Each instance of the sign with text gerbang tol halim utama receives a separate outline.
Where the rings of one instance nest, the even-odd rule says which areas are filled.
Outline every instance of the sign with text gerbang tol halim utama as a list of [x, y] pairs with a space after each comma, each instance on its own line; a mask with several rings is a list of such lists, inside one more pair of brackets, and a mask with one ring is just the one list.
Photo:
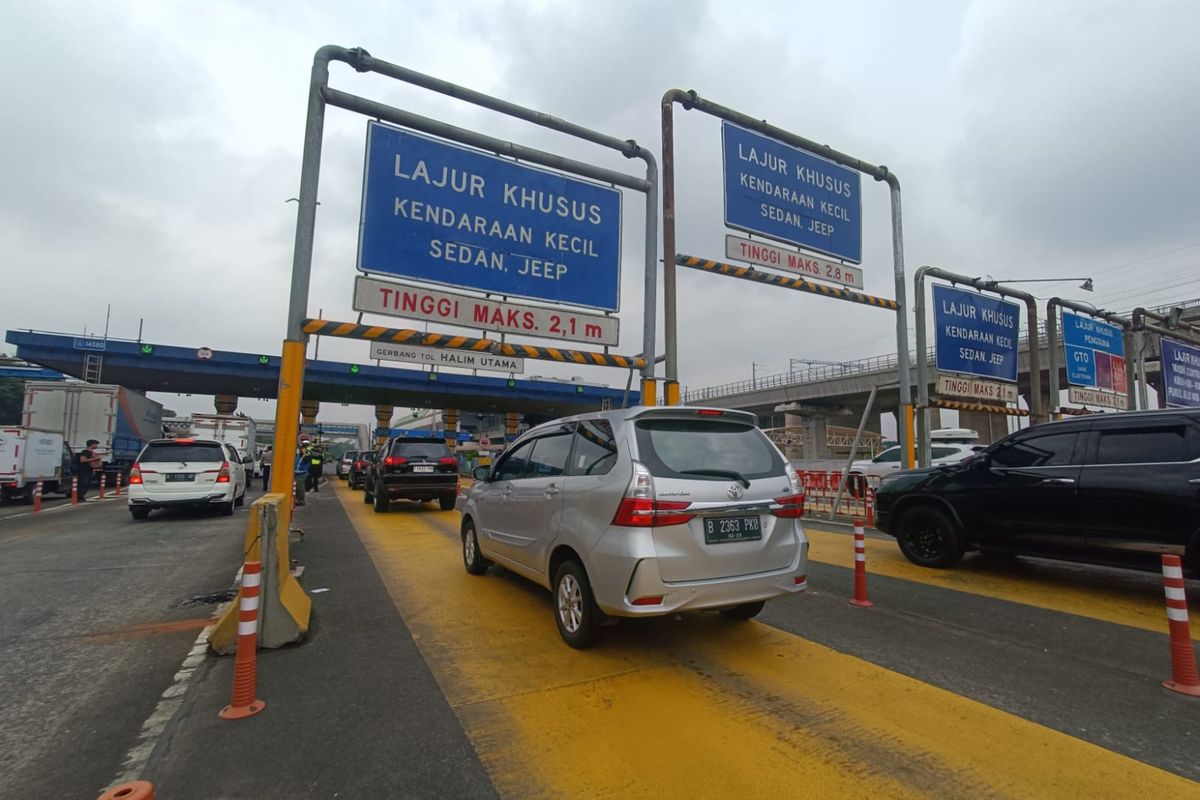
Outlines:
[[725, 121], [723, 125], [723, 147], [725, 224], [730, 227], [800, 246], [857, 264], [862, 261], [861, 222], [861, 175], [857, 172], [771, 138]]
[[371, 121], [368, 128], [358, 260], [358, 270], [498, 294], [614, 311], [619, 309], [621, 218], [621, 191]]
[[1013, 382], [1017, 380], [1017, 341], [1021, 306], [1008, 301], [935, 283], [933, 290], [936, 332], [936, 370]]

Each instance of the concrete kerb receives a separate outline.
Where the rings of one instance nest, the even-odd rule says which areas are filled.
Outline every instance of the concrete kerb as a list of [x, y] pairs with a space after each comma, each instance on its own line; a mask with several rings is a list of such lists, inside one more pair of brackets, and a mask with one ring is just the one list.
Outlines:
[[[262, 561], [263, 574], [259, 613], [258, 646], [262, 648], [277, 648], [303, 639], [310, 632], [311, 600], [292, 574], [288, 531], [279, 524], [286, 516], [282, 513], [289, 499], [285, 494], [272, 493], [265, 495], [253, 503], [246, 535], [243, 561]], [[238, 595], [221, 610], [219, 620], [209, 638], [209, 647], [214, 653], [225, 654], [233, 653], [236, 645], [241, 589], [239, 585]]]

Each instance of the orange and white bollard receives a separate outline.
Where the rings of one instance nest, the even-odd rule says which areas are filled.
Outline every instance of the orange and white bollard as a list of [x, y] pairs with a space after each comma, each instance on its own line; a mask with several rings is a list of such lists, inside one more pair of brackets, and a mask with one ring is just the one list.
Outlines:
[[102, 471], [100, 477], [99, 483], [98, 496], [100, 499], [104, 499], [106, 495], [106, 473]]
[[875, 493], [874, 489], [869, 486], [865, 489], [866, 501], [866, 519], [867, 525], [874, 527], [874, 519]]
[[39, 480], [35, 483], [33, 498], [33, 507], [32, 511], [35, 513], [41, 511], [42, 504], [43, 482]]
[[855, 567], [854, 582], [854, 598], [849, 601], [851, 605], [862, 607], [872, 607], [873, 603], [868, 599], [866, 577], [865, 533], [862, 519], [854, 519], [854, 528]]
[[122, 475], [119, 471], [116, 475], [115, 484], [115, 497], [121, 497], [122, 481]]
[[265, 708], [265, 702], [256, 698], [256, 664], [257, 628], [262, 566], [260, 561], [251, 561], [244, 564], [239, 605], [239, 619], [231, 703], [218, 713], [222, 719], [239, 719], [255, 715]]
[[1180, 556], [1163, 554], [1162, 565], [1172, 659], [1172, 679], [1163, 682], [1164, 686], [1173, 691], [1193, 696], [1200, 696], [1200, 680], [1191, 636], [1181, 561]]
[[153, 784], [146, 781], [133, 781], [115, 787], [105, 792], [98, 800], [154, 800]]
[[79, 501], [78, 490], [78, 476], [72, 476], [71, 483], [71, 505], [78, 505]]

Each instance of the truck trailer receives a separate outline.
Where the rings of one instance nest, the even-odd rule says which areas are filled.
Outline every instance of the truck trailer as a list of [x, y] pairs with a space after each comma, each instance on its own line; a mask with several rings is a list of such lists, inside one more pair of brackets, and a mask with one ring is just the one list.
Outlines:
[[31, 381], [26, 383], [21, 426], [28, 429], [55, 432], [62, 435], [67, 446], [76, 453], [86, 449], [86, 442], [92, 438], [100, 443], [94, 450], [101, 458], [105, 472], [126, 472], [146, 442], [162, 437], [162, 405], [141, 394], [117, 385]]
[[39, 481], [43, 484], [43, 493], [69, 493], [72, 453], [66, 446], [60, 433], [15, 427], [0, 427], [0, 499], [5, 500], [20, 498], [28, 503], [33, 501], [35, 487]]

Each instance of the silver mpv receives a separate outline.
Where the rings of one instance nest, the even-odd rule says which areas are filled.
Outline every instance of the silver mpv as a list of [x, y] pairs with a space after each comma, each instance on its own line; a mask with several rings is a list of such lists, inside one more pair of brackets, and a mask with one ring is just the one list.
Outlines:
[[796, 473], [756, 424], [756, 416], [741, 411], [684, 407], [639, 407], [567, 417], [532, 429], [516, 440], [492, 466], [475, 469], [476, 483], [460, 501], [463, 556], [467, 572], [481, 576], [493, 562], [552, 590], [558, 631], [570, 647], [585, 647], [594, 641], [597, 626], [618, 617], [654, 616], [701, 609], [717, 610], [730, 619], [745, 620], [757, 615], [768, 599], [806, 589], [807, 540], [800, 521], [804, 498]]

